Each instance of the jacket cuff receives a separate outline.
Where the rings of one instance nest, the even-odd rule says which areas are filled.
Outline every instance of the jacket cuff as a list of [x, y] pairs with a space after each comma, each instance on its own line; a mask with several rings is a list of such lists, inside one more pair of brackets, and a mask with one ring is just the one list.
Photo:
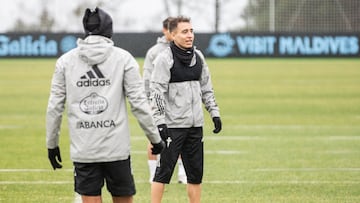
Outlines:
[[218, 117], [220, 117], [220, 112], [218, 111], [211, 111], [210, 116], [211, 114], [211, 118]]
[[156, 119], [155, 122], [156, 126], [158, 126], [162, 124], [166, 124], [165, 119], [166, 118], [159, 118], [161, 119]]

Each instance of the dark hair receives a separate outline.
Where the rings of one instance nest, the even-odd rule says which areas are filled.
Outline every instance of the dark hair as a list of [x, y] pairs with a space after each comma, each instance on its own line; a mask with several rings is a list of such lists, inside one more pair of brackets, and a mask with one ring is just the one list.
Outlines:
[[182, 16], [179, 16], [173, 19], [173, 20], [169, 22], [169, 27], [168, 27], [170, 32], [174, 31], [177, 28], [178, 24], [178, 23], [185, 22], [191, 22], [190, 18]]
[[165, 29], [169, 29], [169, 23], [176, 18], [172, 17], [167, 17], [164, 21], [163, 19], [162, 25], [163, 23], [163, 28]]

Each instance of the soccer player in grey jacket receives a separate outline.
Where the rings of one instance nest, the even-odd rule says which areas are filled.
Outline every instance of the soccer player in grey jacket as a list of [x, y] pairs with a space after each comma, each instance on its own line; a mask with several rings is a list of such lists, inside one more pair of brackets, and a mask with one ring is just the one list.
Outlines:
[[111, 17], [101, 9], [97, 8], [94, 10], [86, 9], [83, 21], [86, 38], [77, 40], [77, 47], [66, 53], [57, 60], [54, 74], [52, 79], [46, 119], [46, 143], [48, 150], [48, 157], [54, 169], [61, 168], [61, 157], [59, 147], [59, 139], [62, 116], [66, 103], [70, 136], [70, 155], [74, 164], [75, 176], [75, 191], [82, 195], [82, 202], [101, 202], [101, 191], [105, 180], [107, 187], [113, 198], [113, 202], [131, 202], [136, 191], [131, 171], [130, 152], [130, 137], [129, 124], [126, 106], [126, 97], [130, 104], [132, 112], [137, 119], [146, 136], [153, 145], [152, 153], [159, 154], [164, 149], [164, 144], [154, 123], [139, 71], [139, 67], [133, 56], [127, 51], [115, 46], [111, 38], [113, 33]]
[[[153, 63], [158, 54], [167, 48], [168, 48], [172, 39], [171, 35], [168, 29], [169, 22], [175, 18], [172, 17], [167, 17], [162, 23], [162, 30], [163, 36], [157, 39], [157, 43], [150, 48], [147, 52], [145, 56], [143, 68], [143, 78], [145, 86], [145, 90], [149, 98], [150, 96], [150, 80], [152, 72], [154, 68], [154, 64]], [[152, 183], [156, 168], [157, 162], [157, 157], [151, 153], [151, 148], [152, 148], [151, 144], [148, 144], [147, 152], [148, 156], [148, 163], [150, 175], [149, 182]], [[178, 183], [186, 184], [187, 180], [181, 157], [179, 157], [178, 162]]]
[[165, 184], [169, 183], [179, 154], [181, 154], [187, 177], [187, 191], [190, 203], [200, 203], [201, 191], [201, 186], [203, 174], [203, 128], [204, 122], [202, 105], [204, 104], [206, 109], [210, 114], [214, 123], [214, 133], [220, 133], [222, 126], [218, 105], [216, 103], [209, 70], [202, 53], [193, 46], [194, 36], [193, 29], [189, 18], [179, 16], [169, 23], [169, 30], [172, 36], [173, 42], [170, 43], [170, 47], [166, 49], [158, 55], [154, 62], [155, 67], [151, 77], [150, 86], [153, 111], [153, 115], [161, 136], [166, 143], [166, 147], [161, 154], [158, 167], [156, 168], [154, 180], [151, 189], [152, 203], [160, 203], [164, 192]]

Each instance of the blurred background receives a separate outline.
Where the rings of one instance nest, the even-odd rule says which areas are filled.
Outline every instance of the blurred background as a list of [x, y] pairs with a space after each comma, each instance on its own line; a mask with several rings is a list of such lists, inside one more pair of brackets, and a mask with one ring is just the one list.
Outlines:
[[114, 19], [114, 32], [158, 32], [161, 28], [161, 21], [168, 16], [185, 15], [191, 17], [196, 32], [239, 32], [243, 31], [270, 32], [360, 32], [360, 0], [354, 0], [200, 0], [196, 1], [174, 0], [102, 0], [78, 0], [74, 1], [64, 0], [10, 0], [0, 0], [0, 33], [9, 32], [27, 32], [31, 31], [52, 32], [82, 32], [81, 19], [86, 8], [101, 7], [110, 13]]
[[114, 33], [113, 40], [115, 44], [129, 51], [136, 57], [144, 57], [146, 50], [156, 42], [157, 37], [161, 36], [162, 20], [169, 16], [184, 15], [191, 18], [195, 34], [195, 46], [202, 50], [206, 57], [304, 57], [360, 57], [360, 0], [200, 0], [196, 1], [174, 0], [78, 0], [74, 1], [64, 0], [26, 0], [0, 0], [0, 57], [57, 57], [75, 47], [77, 38], [84, 37], [82, 20], [85, 9], [99, 7], [105, 10], [112, 16]]

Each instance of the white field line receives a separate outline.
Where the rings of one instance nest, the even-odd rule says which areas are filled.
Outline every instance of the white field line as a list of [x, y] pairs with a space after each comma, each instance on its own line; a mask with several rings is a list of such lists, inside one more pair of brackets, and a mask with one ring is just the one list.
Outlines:
[[[265, 184], [269, 185], [288, 184], [296, 185], [305, 184], [312, 184], [316, 185], [323, 184], [360, 184], [360, 181], [353, 181], [345, 180], [341, 181], [323, 180], [297, 180], [263, 181], [256, 181], [234, 180], [204, 180], [203, 183], [206, 184]], [[263, 172], [360, 172], [360, 168], [255, 168], [251, 169], [238, 169], [242, 171]], [[66, 184], [70, 185], [73, 184], [73, 181], [44, 181], [40, 180], [30, 181], [8, 181], [4, 180], [0, 181], [0, 185], [38, 185], [57, 184], [62, 185]], [[53, 169], [0, 169], [0, 173], [32, 173], [53, 172]], [[73, 172], [73, 169], [61, 169], [56, 172]], [[147, 183], [148, 185], [148, 180], [136, 180], [135, 183]]]
[[[275, 138], [273, 137], [275, 136], [269, 136], [263, 135], [265, 136], [235, 136], [237, 135], [232, 136], [212, 135], [204, 135], [204, 141], [256, 141], [267, 141]], [[338, 141], [354, 141], [352, 140], [358, 141], [360, 140], [360, 136], [354, 135], [341, 135], [329, 136], [324, 135], [324, 136], [303, 137], [292, 137], [294, 136], [284, 137], [287, 139], [294, 139], [315, 140], [319, 140]], [[144, 136], [132, 136], [131, 139], [133, 141], [144, 141], [148, 139]]]
[[294, 130], [303, 129], [350, 129], [360, 129], [360, 126], [344, 125], [339, 126], [327, 125], [274, 125], [276, 124], [272, 125], [271, 124], [267, 125], [231, 125], [228, 127], [239, 129], [296, 129]]
[[[337, 126], [327, 125], [279, 125], [275, 124], [263, 125], [238, 125], [234, 124], [236, 125], [229, 125], [228, 128], [235, 129], [258, 129], [265, 130], [263, 129], [272, 130], [279, 130], [286, 129], [291, 130], [291, 129], [295, 130], [304, 129], [360, 129], [360, 126], [346, 125]], [[27, 126], [21, 125], [0, 125], [0, 129], [11, 129], [24, 128]]]
[[[232, 124], [234, 125], [229, 125], [230, 128], [243, 129], [335, 129], [345, 129], [343, 128], [359, 129], [360, 127], [360, 126], [346, 125], [332, 126], [334, 125], [289, 125], [283, 124], [285, 125], [278, 124], [258, 125], [250, 125]], [[18, 125], [0, 125], [0, 127], [8, 127], [13, 128], [13, 127], [17, 128], [24, 127], [26, 126]], [[17, 116], [20, 118], [26, 117], [24, 116]], [[0, 118], [2, 117], [4, 116], [0, 116]], [[8, 116], [5, 117], [8, 118]], [[360, 118], [360, 116], [357, 117]]]
[[317, 153], [324, 154], [341, 154], [339, 155], [343, 154], [346, 154], [359, 153], [360, 151], [348, 150], [326, 150], [324, 151], [320, 151]]
[[354, 140], [360, 140], [360, 136], [328, 136], [328, 138], [327, 136], [328, 140], [337, 141], [344, 140], [342, 141], [351, 140], [349, 141]]
[[60, 185], [73, 184], [73, 181], [0, 181], [0, 185], [31, 185], [42, 185], [51, 184], [51, 185], [55, 184]]
[[207, 141], [207, 140], [216, 141], [222, 140], [227, 141], [233, 141], [256, 140], [265, 140], [269, 139], [267, 137], [253, 136], [230, 136], [212, 135], [207, 135], [209, 136], [204, 136], [204, 140]]
[[[244, 169], [236, 169], [239, 171], [260, 172], [360, 172], [360, 168], [251, 168], [247, 169], [243, 168]], [[39, 172], [37, 173], [46, 172], [52, 172], [55, 170], [49, 169], [14, 169], [8, 168], [10, 169], [0, 169], [0, 173], [22, 173], [20, 172], [27, 173], [34, 173]], [[59, 169], [61, 170], [56, 170], [56, 172], [73, 172], [73, 169]]]
[[[228, 180], [215, 180], [213, 181], [203, 181], [203, 184], [265, 184], [269, 185], [288, 184], [296, 185], [305, 184], [312, 184], [316, 185], [321, 184], [360, 184], [360, 181], [345, 181], [347, 180], [342, 181], [320, 180], [321, 181], [313, 180], [305, 180], [301, 181], [297, 180], [279, 181], [256, 181]], [[52, 185], [56, 184], [61, 185], [72, 185], [74, 181], [0, 181], [0, 185]], [[143, 183], [149, 184], [148, 180], [136, 180], [135, 183], [141, 184], [145, 184]]]
[[231, 181], [203, 181], [204, 183], [213, 184], [267, 184], [271, 185], [284, 184], [290, 184], [294, 185], [303, 184], [360, 184], [360, 181], [331, 181], [323, 180], [325, 181], [309, 180], [300, 181], [298, 180], [280, 181], [242, 181], [235, 180]]
[[[22, 173], [20, 172], [26, 173], [43, 172], [52, 172], [55, 170], [49, 169], [12, 169], [8, 168], [10, 169], [0, 169], [0, 173]], [[73, 169], [58, 169], [60, 170], [56, 170], [56, 172], [73, 172]]]
[[18, 125], [0, 125], [0, 129], [18, 129], [22, 127]]
[[[204, 135], [204, 139], [205, 141], [210, 140], [214, 141], [223, 140], [235, 141], [238, 140], [266, 140], [269, 138], [257, 136], [231, 136], [213, 135]], [[131, 140], [137, 141], [140, 140], [146, 140], [148, 139], [144, 136], [146, 135], [142, 136], [138, 135], [140, 136], [131, 136]]]
[[[248, 152], [247, 151], [233, 150], [205, 150], [204, 153], [207, 154], [211, 154], [228, 155], [244, 154], [248, 154]], [[139, 154], [141, 155], [146, 154], [148, 153], [144, 150], [145, 151], [131, 151], [131, 154]]]
[[[223, 136], [219, 135], [219, 136], [212, 135], [206, 136], [205, 134], [204, 139], [206, 142], [207, 140], [214, 141], [244, 141], [248, 140], [253, 141], [251, 140], [258, 141], [265, 141], [274, 139], [274, 137], [279, 137], [277, 136], [266, 136], [268, 135], [260, 136]], [[318, 140], [339, 141], [345, 141], [360, 140], [360, 135], [333, 135], [329, 136], [323, 135], [325, 136], [302, 137], [298, 136], [294, 136], [284, 137], [287, 139], [293, 139], [312, 140]]]
[[253, 169], [242, 169], [240, 170], [247, 171], [266, 172], [326, 172], [360, 172], [360, 168], [257, 168]]

